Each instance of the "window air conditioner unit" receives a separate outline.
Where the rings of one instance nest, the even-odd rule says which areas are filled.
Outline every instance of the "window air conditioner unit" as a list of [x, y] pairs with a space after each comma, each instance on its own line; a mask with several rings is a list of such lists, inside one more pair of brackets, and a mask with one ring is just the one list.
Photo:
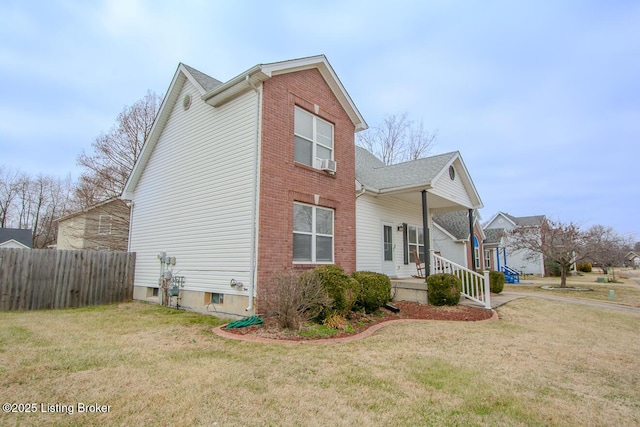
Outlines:
[[321, 159], [320, 162], [320, 168], [321, 170], [325, 170], [331, 173], [335, 173], [336, 171], [336, 167], [337, 165], [335, 161], [328, 159]]

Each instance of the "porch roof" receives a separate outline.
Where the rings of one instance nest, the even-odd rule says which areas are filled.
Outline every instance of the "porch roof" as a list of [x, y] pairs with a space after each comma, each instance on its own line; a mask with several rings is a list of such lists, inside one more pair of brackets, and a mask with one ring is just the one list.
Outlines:
[[371, 153], [365, 149], [360, 147], [356, 147], [356, 177], [360, 183], [364, 185], [368, 188], [382, 192], [386, 190], [392, 190], [401, 188], [422, 187], [429, 187], [442, 170], [450, 163], [458, 153], [453, 152], [402, 163], [391, 165], [386, 165]]
[[[356, 180], [366, 191], [375, 195], [391, 195], [420, 204], [420, 192], [426, 189], [430, 208], [443, 210], [478, 209], [483, 206], [479, 196], [459, 152], [452, 152], [415, 160], [392, 165], [386, 165], [366, 149], [356, 146]], [[461, 184], [460, 191], [452, 191], [444, 187], [444, 182], [450, 182], [446, 172], [452, 164], [456, 168]], [[445, 175], [447, 179], [440, 179]]]

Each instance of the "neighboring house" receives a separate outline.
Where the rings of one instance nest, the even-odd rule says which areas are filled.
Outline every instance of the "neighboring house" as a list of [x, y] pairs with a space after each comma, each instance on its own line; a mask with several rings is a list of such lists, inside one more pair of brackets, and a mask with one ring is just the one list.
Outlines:
[[523, 274], [531, 274], [540, 276], [544, 276], [545, 272], [544, 258], [541, 253], [533, 253], [523, 250], [513, 250], [509, 249], [509, 232], [517, 227], [531, 227], [540, 229], [545, 220], [545, 215], [517, 217], [502, 212], [498, 212], [484, 225], [483, 229], [486, 235], [490, 236], [490, 242], [485, 242], [485, 246], [489, 252], [492, 264], [495, 270], [504, 271], [505, 267], [519, 272]]
[[470, 240], [470, 232], [469, 211], [437, 212], [433, 214], [433, 248], [435, 252], [440, 254], [444, 257], [458, 264], [475, 271], [489, 269], [486, 263], [483, 243], [485, 239], [485, 235], [480, 224], [480, 218], [478, 212], [472, 210], [473, 220], [473, 235]]
[[625, 265], [627, 265], [633, 267], [634, 269], [640, 267], [640, 255], [634, 251], [630, 251], [625, 257]]
[[273, 274], [293, 269], [302, 270], [325, 264], [339, 264], [348, 274], [358, 269], [384, 272], [397, 277], [409, 277], [417, 272], [410, 255], [413, 248], [430, 254], [431, 238], [424, 239], [423, 226], [431, 227], [431, 213], [439, 210], [478, 209], [482, 204], [458, 152], [387, 167], [365, 150], [354, 147], [354, 133], [368, 127], [324, 55], [254, 66], [224, 83], [183, 64], [179, 64], [149, 136], [121, 196], [132, 203], [129, 250], [136, 253], [134, 298], [157, 301], [159, 278], [167, 268], [182, 286], [180, 305], [200, 310], [212, 302], [218, 313], [245, 315], [261, 311], [261, 297], [269, 294]]
[[483, 244], [484, 250], [485, 268], [491, 270], [502, 271], [501, 265], [507, 264], [504, 260], [506, 256], [506, 251], [505, 247], [506, 243], [505, 230], [501, 228], [494, 228], [490, 229], [483, 229], [485, 236]]
[[125, 201], [118, 198], [112, 198], [89, 208], [73, 213], [58, 219], [57, 249], [82, 250], [88, 249], [99, 250], [105, 250], [126, 251], [128, 244], [129, 222], [130, 210]]
[[29, 249], [33, 248], [33, 244], [32, 229], [0, 228], [0, 248], [6, 248]]
[[458, 258], [451, 261], [464, 267], [471, 265], [464, 253], [464, 244], [454, 250], [445, 249], [438, 237], [443, 233], [441, 228], [435, 227], [433, 223], [437, 215], [449, 213], [459, 218], [466, 217], [467, 239], [470, 230], [468, 212], [482, 207], [482, 203], [460, 154], [454, 152], [387, 166], [372, 154], [360, 147], [356, 147], [357, 209], [357, 269], [384, 273], [392, 277], [408, 277], [417, 274], [413, 251], [417, 251], [421, 260], [432, 264], [431, 256], [424, 256], [438, 250], [444, 258], [448, 255]]

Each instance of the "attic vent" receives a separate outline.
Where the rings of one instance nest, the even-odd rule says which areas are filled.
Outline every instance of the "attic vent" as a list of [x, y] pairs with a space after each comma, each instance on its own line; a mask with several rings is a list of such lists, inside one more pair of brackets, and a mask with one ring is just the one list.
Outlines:
[[191, 96], [188, 94], [186, 94], [183, 99], [183, 107], [186, 112], [190, 107], [192, 102]]
[[449, 168], [449, 176], [451, 180], [454, 180], [455, 178], [455, 169], [452, 164]]

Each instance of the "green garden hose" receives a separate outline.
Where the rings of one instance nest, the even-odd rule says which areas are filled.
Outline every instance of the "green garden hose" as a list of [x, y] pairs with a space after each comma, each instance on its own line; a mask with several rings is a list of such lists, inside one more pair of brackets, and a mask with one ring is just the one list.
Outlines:
[[226, 330], [230, 329], [246, 327], [255, 325], [259, 325], [264, 323], [263, 319], [258, 316], [254, 315], [252, 316], [243, 318], [243, 319], [231, 322], [225, 327]]

